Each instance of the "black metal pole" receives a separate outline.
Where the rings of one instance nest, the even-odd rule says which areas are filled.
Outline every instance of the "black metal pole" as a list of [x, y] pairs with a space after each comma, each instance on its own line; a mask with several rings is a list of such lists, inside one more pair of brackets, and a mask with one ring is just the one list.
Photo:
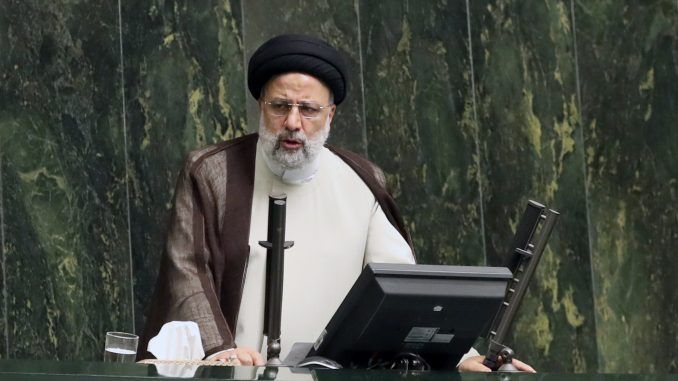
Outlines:
[[264, 325], [264, 333], [267, 337], [267, 357], [269, 365], [281, 365], [279, 357], [281, 349], [281, 323], [283, 292], [284, 266], [284, 250], [291, 247], [293, 242], [285, 242], [286, 208], [286, 194], [271, 194], [269, 198], [268, 223], [268, 241], [259, 241], [259, 244], [267, 249], [266, 268], [266, 279]]
[[546, 247], [547, 242], [558, 218], [559, 213], [546, 207], [539, 203], [530, 200], [518, 226], [507, 264], [513, 274], [513, 278], [508, 286], [504, 301], [491, 326], [488, 337], [489, 345], [483, 364], [493, 370], [500, 369], [498, 357], [503, 357], [504, 370], [511, 371], [516, 370], [510, 363], [514, 354], [511, 348], [504, 344], [511, 325], [516, 315], [521, 302], [526, 293], [530, 281], [533, 277], [540, 259]]

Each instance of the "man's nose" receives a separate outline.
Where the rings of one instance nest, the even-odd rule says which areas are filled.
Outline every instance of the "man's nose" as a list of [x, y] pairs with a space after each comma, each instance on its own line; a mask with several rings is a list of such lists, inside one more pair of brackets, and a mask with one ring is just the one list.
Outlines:
[[299, 111], [299, 107], [293, 106], [288, 113], [285, 125], [286, 128], [293, 131], [300, 130], [302, 127], [301, 115]]

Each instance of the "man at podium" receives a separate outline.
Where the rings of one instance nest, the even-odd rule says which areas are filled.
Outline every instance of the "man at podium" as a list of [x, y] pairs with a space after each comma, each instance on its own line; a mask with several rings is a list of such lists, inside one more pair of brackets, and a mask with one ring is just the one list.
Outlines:
[[[328, 322], [367, 262], [415, 263], [412, 244], [402, 218], [385, 186], [385, 177], [378, 167], [355, 153], [326, 145], [337, 106], [344, 101], [348, 88], [346, 66], [339, 51], [320, 39], [299, 35], [281, 35], [266, 42], [251, 56], [248, 69], [248, 88], [258, 103], [260, 113], [259, 132], [190, 152], [178, 179], [167, 243], [146, 327], [140, 345], [140, 357], [151, 357], [145, 350], [148, 340], [157, 334], [163, 324], [175, 320], [195, 321], [198, 325], [207, 359], [232, 359], [246, 365], [263, 365], [262, 351], [264, 315], [266, 250], [256, 243], [266, 238], [268, 197], [273, 192], [287, 194], [287, 237], [296, 243], [285, 255], [282, 320], [281, 325], [282, 359], [294, 342], [313, 342]], [[481, 357], [471, 357], [460, 363], [459, 370], [482, 370]]]

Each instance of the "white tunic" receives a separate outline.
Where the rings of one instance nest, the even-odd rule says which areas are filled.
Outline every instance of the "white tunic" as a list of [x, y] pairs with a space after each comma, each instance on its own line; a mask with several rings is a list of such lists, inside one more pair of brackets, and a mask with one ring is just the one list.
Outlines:
[[265, 273], [266, 250], [257, 243], [267, 239], [268, 195], [272, 192], [284, 192], [287, 196], [286, 240], [294, 242], [294, 247], [285, 251], [285, 259], [281, 332], [282, 349], [280, 358], [284, 360], [294, 342], [314, 342], [326, 325], [357, 278], [365, 264], [371, 262], [414, 263], [412, 252], [405, 240], [389, 222], [369, 189], [353, 170], [332, 152], [324, 148], [320, 154], [317, 174], [308, 182], [296, 185], [285, 184], [269, 170], [258, 147], [257, 153], [249, 244], [250, 252], [235, 335], [236, 346], [258, 349], [265, 356], [265, 346], [263, 340]]

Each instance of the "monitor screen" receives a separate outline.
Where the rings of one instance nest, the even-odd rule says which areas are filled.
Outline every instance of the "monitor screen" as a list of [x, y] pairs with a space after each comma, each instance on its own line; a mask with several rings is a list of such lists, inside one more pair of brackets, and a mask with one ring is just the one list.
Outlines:
[[507, 284], [512, 277], [511, 271], [503, 267], [490, 267], [390, 264], [371, 263], [367, 265], [314, 345], [309, 355], [326, 357], [341, 363], [344, 367], [367, 368], [377, 360], [407, 352], [419, 354], [434, 368], [453, 368], [478, 337], [484, 335], [504, 298]]

